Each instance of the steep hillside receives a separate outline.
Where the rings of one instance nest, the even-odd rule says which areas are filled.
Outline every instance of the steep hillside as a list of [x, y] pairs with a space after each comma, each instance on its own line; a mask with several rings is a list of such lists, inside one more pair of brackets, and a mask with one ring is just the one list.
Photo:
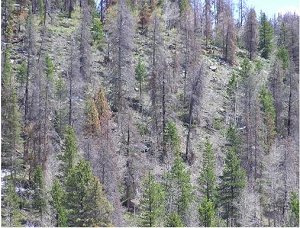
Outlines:
[[232, 15], [232, 5], [226, 0], [215, 3], [208, 1], [165, 0], [161, 1], [78, 1], [4, 1], [2, 13], [2, 51], [1, 172], [2, 226], [173, 226], [298, 226], [299, 193], [299, 109], [299, 49], [299, 16], [295, 14], [281, 15], [271, 23], [263, 13], [258, 21], [254, 9], [245, 10], [245, 22], [242, 26]]

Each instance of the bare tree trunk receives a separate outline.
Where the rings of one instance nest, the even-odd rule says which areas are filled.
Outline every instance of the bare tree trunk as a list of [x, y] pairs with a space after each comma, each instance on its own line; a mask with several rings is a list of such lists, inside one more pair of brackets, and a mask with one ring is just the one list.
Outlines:
[[166, 144], [166, 102], [165, 98], [166, 94], [165, 87], [165, 73], [163, 73], [162, 95], [162, 112], [163, 118], [162, 122], [163, 128], [162, 130], [163, 134], [163, 140], [162, 144], [163, 154], [163, 160], [167, 157]]
[[289, 91], [288, 106], [288, 113], [287, 128], [288, 136], [292, 135], [291, 134], [291, 114], [292, 98], [292, 75], [290, 75], [289, 82]]
[[100, 0], [100, 17], [102, 24], [104, 20], [104, 0]]
[[68, 11], [68, 17], [71, 18], [71, 14], [73, 9], [72, 0], [69, 0]]
[[44, 5], [44, 13], [43, 24], [45, 25], [46, 24], [46, 20], [47, 8], [48, 1], [46, 0], [45, 0]]
[[71, 68], [71, 72], [69, 76], [69, 125], [72, 126], [72, 86], [73, 88], [72, 82], [73, 84], [72, 79], [72, 65]]
[[186, 149], [185, 158], [187, 162], [189, 152], [190, 142], [190, 136], [192, 125], [192, 116], [194, 105], [194, 100], [192, 96], [191, 99], [189, 107], [189, 118], [188, 116], [189, 120], [188, 131], [186, 141]]

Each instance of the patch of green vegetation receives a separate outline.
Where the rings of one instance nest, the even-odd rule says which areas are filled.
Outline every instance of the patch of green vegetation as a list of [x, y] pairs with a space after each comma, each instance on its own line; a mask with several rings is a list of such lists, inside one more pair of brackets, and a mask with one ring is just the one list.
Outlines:
[[59, 22], [57, 23], [49, 24], [49, 31], [50, 31], [56, 34], [60, 34], [69, 36], [70, 35], [74, 32], [75, 32], [78, 27], [80, 23], [81, 17], [80, 8], [78, 7], [77, 6], [72, 14], [72, 18], [69, 18], [62, 14], [59, 15]]
[[149, 130], [146, 124], [144, 123], [138, 123], [137, 126], [139, 132], [141, 136], [143, 136], [149, 134]]
[[257, 59], [254, 61], [255, 66], [255, 70], [258, 72], [260, 72], [263, 68], [263, 62], [261, 60]]

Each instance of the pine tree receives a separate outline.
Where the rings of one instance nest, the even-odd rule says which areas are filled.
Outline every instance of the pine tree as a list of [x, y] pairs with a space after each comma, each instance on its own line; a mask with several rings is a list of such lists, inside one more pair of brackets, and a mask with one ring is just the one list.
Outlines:
[[18, 100], [12, 68], [10, 61], [10, 50], [8, 47], [5, 52], [4, 63], [1, 80], [2, 85], [1, 100], [2, 105], [1, 114], [1, 138], [2, 136], [1, 145], [1, 154], [2, 162], [1, 160], [2, 167], [5, 167], [9, 169], [14, 177], [15, 178], [19, 168], [21, 151], [21, 133], [20, 114], [18, 106]]
[[2, 193], [5, 197], [2, 199], [1, 208], [2, 226], [14, 227], [19, 226], [20, 226], [20, 222], [21, 214], [19, 205], [21, 200], [17, 193], [16, 192], [14, 184], [12, 179], [8, 179], [10, 180], [7, 180], [5, 188], [2, 188]]
[[140, 211], [141, 209], [140, 218], [140, 225], [143, 226], [147, 227], [160, 226], [161, 224], [161, 219], [163, 218], [165, 206], [164, 204], [165, 196], [164, 190], [161, 184], [160, 184], [156, 181], [154, 176], [149, 172], [143, 184], [143, 194], [141, 202]]
[[18, 66], [17, 71], [16, 78], [17, 82], [19, 82], [21, 86], [22, 87], [23, 87], [25, 82], [26, 82], [27, 73], [27, 69], [26, 62], [24, 61]]
[[202, 168], [200, 175], [199, 182], [200, 183], [201, 193], [209, 200], [213, 202], [215, 202], [217, 192], [216, 187], [215, 163], [215, 157], [213, 153], [213, 149], [211, 144], [208, 139], [207, 139], [205, 143], [205, 147], [203, 155], [203, 159]]
[[272, 49], [273, 30], [273, 29], [269, 21], [268, 21], [265, 13], [262, 13], [261, 16], [259, 33], [260, 37], [259, 42], [259, 49], [262, 51], [261, 54], [262, 57], [268, 59], [270, 56]]
[[275, 138], [276, 134], [276, 124], [275, 126], [276, 114], [274, 104], [273, 97], [271, 93], [267, 88], [263, 87], [260, 92], [260, 99], [262, 106], [262, 107], [264, 114], [264, 121], [266, 125], [267, 130], [266, 135], [266, 140], [265, 144], [266, 144], [268, 150], [269, 150]]
[[290, 61], [289, 57], [289, 53], [287, 49], [283, 47], [280, 47], [277, 52], [276, 55], [276, 57], [280, 60], [281, 60], [283, 70], [286, 70], [289, 66]]
[[239, 197], [242, 190], [245, 186], [246, 182], [245, 181], [245, 172], [242, 167], [241, 169], [240, 160], [237, 155], [237, 151], [236, 147], [231, 147], [226, 154], [224, 171], [221, 177], [221, 181], [219, 189], [219, 201], [221, 206], [223, 207], [222, 216], [227, 222], [227, 226], [233, 226], [237, 225], [236, 221], [238, 214], [238, 210], [236, 206], [236, 203]]
[[174, 212], [175, 212], [180, 216], [182, 221], [184, 220], [184, 217], [190, 204], [192, 203], [193, 197], [193, 188], [191, 184], [190, 175], [189, 171], [186, 168], [182, 158], [178, 155], [177, 154], [173, 165], [170, 172], [168, 174], [167, 192], [167, 196], [173, 203], [174, 204], [168, 206], [170, 207], [169, 211]]
[[104, 39], [103, 25], [100, 18], [99, 17], [97, 12], [96, 9], [93, 9], [92, 18], [92, 24], [91, 31], [93, 40], [96, 45], [101, 45], [103, 43]]
[[166, 143], [169, 143], [174, 155], [180, 155], [180, 140], [176, 126], [175, 122], [169, 121], [166, 126], [166, 133], [165, 131], [166, 137]]
[[63, 188], [59, 180], [55, 179], [51, 190], [52, 204], [54, 208], [55, 209], [57, 222], [56, 226], [59, 227], [66, 227], [67, 225], [67, 212], [64, 206], [65, 202], [65, 193]]
[[47, 203], [46, 199], [45, 186], [44, 175], [42, 167], [40, 165], [36, 167], [33, 178], [34, 183], [34, 187], [33, 204], [33, 208], [34, 208], [39, 211], [41, 221], [43, 221], [43, 216], [46, 209]]
[[241, 140], [239, 136], [236, 128], [232, 125], [230, 126], [229, 127], [227, 131], [226, 138], [229, 143], [231, 147], [232, 148], [234, 148], [237, 152], [239, 149], [239, 147], [241, 143]]
[[207, 227], [212, 227], [216, 225], [216, 214], [215, 203], [210, 199], [209, 199], [205, 196], [203, 200], [201, 202], [199, 206], [199, 212], [200, 222], [202, 226]]
[[75, 132], [73, 128], [69, 126], [67, 126], [65, 130], [64, 138], [63, 153], [59, 158], [62, 162], [62, 166], [61, 164], [63, 174], [62, 172], [63, 177], [66, 177], [71, 169], [75, 166], [77, 157], [78, 155], [78, 147]]
[[181, 217], [176, 213], [171, 213], [171, 214], [167, 219], [166, 223], [166, 227], [184, 227], [184, 223], [182, 221]]
[[199, 209], [199, 215], [201, 224], [205, 226], [211, 226], [215, 223], [216, 203], [217, 189], [216, 185], [215, 164], [215, 157], [213, 153], [213, 149], [211, 144], [207, 138], [205, 143], [205, 147], [203, 155], [203, 162], [199, 180], [200, 188], [201, 193], [203, 194], [203, 198], [200, 204]]
[[91, 167], [87, 161], [80, 160], [76, 166], [71, 169], [67, 177], [66, 184], [66, 205], [68, 221], [68, 226], [110, 226], [110, 219], [111, 207], [105, 196], [101, 185], [99, 181], [92, 173]]

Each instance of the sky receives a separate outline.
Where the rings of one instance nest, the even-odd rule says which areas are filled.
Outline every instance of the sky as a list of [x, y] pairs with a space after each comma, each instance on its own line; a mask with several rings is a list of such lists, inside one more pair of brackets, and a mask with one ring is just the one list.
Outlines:
[[[268, 17], [273, 17], [274, 13], [277, 15], [278, 13], [282, 13], [283, 14], [287, 12], [292, 12], [292, 13], [296, 12], [299, 16], [300, 14], [300, 0], [246, 0], [247, 5], [250, 7], [254, 7], [256, 11], [257, 15], [258, 15], [261, 10], [266, 13]], [[235, 0], [236, 3], [239, 0]]]

